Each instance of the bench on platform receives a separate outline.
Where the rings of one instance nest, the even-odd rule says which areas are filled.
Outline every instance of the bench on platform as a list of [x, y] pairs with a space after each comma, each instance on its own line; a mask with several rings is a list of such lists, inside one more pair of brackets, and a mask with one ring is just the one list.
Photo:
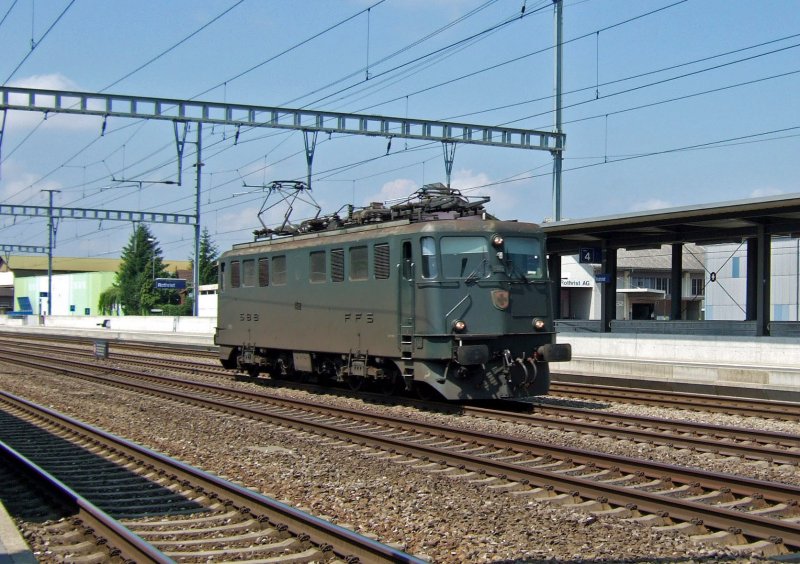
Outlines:
[[18, 309], [7, 313], [8, 317], [13, 318], [22, 318], [29, 315], [33, 314], [30, 298], [26, 297], [17, 297]]

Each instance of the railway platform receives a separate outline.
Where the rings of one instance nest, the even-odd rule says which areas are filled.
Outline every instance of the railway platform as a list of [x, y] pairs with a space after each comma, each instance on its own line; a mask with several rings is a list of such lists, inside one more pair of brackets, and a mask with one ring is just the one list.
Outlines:
[[[562, 332], [557, 341], [572, 344], [573, 358], [572, 362], [551, 364], [553, 380], [737, 396], [800, 401], [800, 336], [770, 337], [631, 333], [596, 333]], [[146, 317], [35, 316], [16, 320], [0, 315], [0, 333], [66, 335], [108, 342], [111, 348], [116, 340], [175, 344], [209, 350], [213, 348], [216, 319], [212, 317], [200, 318], [150, 316]]]
[[36, 559], [11, 518], [2, 504], [0, 502], [0, 564], [34, 564], [39, 561]]

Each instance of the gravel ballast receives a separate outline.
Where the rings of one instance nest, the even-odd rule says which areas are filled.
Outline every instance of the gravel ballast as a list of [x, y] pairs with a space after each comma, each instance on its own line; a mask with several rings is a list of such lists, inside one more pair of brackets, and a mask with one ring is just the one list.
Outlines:
[[[208, 471], [213, 472], [325, 518], [437, 562], [487, 562], [553, 559], [572, 560], [654, 561], [660, 559], [684, 561], [730, 557], [728, 549], [699, 545], [680, 533], [660, 532], [641, 524], [609, 517], [593, 518], [590, 514], [565, 506], [554, 506], [527, 498], [489, 491], [485, 487], [418, 471], [354, 449], [331, 447], [327, 439], [270, 425], [90, 383], [65, 376], [50, 375], [3, 364], [0, 375], [3, 389], [90, 423]], [[767, 479], [798, 483], [798, 469], [749, 464], [627, 443], [620, 443], [482, 419], [421, 413], [412, 408], [370, 406], [356, 399], [314, 396], [299, 391], [270, 389], [269, 394], [303, 397], [368, 410], [378, 410], [490, 432], [510, 434], [543, 441], [692, 465]], [[639, 408], [648, 415], [663, 416], [664, 409]], [[246, 383], [230, 383], [234, 388], [265, 390]]]

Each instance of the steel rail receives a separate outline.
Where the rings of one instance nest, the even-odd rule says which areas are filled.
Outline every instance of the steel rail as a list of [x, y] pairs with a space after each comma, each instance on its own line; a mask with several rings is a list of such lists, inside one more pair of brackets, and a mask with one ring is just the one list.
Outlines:
[[[466, 405], [460, 408], [464, 415], [564, 430], [574, 430], [581, 433], [614, 438], [626, 437], [649, 444], [708, 452], [719, 456], [742, 457], [754, 460], [764, 460], [775, 464], [800, 465], [800, 437], [794, 434], [763, 431], [737, 427], [730, 427], [633, 415], [599, 414], [586, 409], [546, 405], [542, 403], [534, 403], [534, 414], [512, 413]], [[180, 366], [181, 361], [168, 359], [156, 360], [138, 358], [134, 355], [116, 354], [113, 359], [132, 363], [139, 366], [173, 367], [186, 372], [220, 375], [225, 372], [198, 363], [186, 368]], [[235, 393], [227, 388], [201, 383], [196, 384], [220, 393]], [[766, 446], [762, 444], [784, 445], [787, 450]], [[614, 425], [636, 425], [644, 428], [619, 427]], [[689, 433], [700, 436], [687, 436], [683, 433]], [[589, 421], [575, 421], [577, 417]], [[29, 343], [30, 348], [36, 347], [35, 343]], [[90, 352], [81, 353], [90, 357]], [[745, 444], [744, 441], [758, 444]], [[571, 417], [567, 421], [562, 417]], [[705, 439], [702, 435], [711, 436]]]
[[[777, 464], [800, 465], [800, 436], [789, 433], [667, 419], [648, 416], [593, 412], [587, 409], [546, 405], [542, 403], [533, 403], [533, 413], [513, 413], [465, 405], [462, 412], [467, 415], [529, 425], [538, 425], [561, 430], [574, 430], [580, 433], [614, 438], [627, 437], [649, 444], [709, 452], [720, 456], [743, 457], [755, 460], [765, 460]], [[768, 447], [763, 444], [773, 444], [786, 449]], [[642, 428], [637, 429], [630, 427], [631, 424]], [[697, 436], [687, 436], [683, 433], [690, 433]], [[745, 441], [760, 444], [744, 444]]]
[[230, 501], [235, 505], [251, 508], [267, 514], [272, 521], [286, 524], [290, 530], [299, 531], [309, 536], [311, 542], [321, 547], [330, 546], [340, 557], [366, 563], [401, 562], [424, 564], [422, 560], [396, 549], [329, 522], [246, 488], [201, 471], [189, 465], [75, 419], [0, 390], [0, 398], [34, 415], [57, 421], [60, 426], [78, 433], [98, 438], [116, 450], [126, 455], [153, 461], [159, 466], [165, 468], [179, 480], [187, 480], [192, 483], [201, 483], [204, 490]]
[[[437, 460], [442, 464], [448, 464], [524, 483], [534, 483], [575, 496], [696, 523], [702, 523], [711, 528], [729, 531], [742, 531], [747, 535], [800, 548], [800, 523], [712, 505], [567, 474], [523, 466], [519, 464], [489, 459], [406, 440], [338, 426], [292, 415], [264, 411], [263, 407], [235, 404], [223, 399], [203, 398], [179, 391], [147, 388], [133, 382], [108, 380], [112, 384], [153, 394], [239, 416], [280, 422], [287, 427], [319, 434], [357, 445], [386, 451], [399, 456], [415, 457], [425, 461]], [[587, 466], [599, 472], [601, 465], [610, 470], [648, 476], [653, 480], [683, 483], [692, 487], [702, 486], [715, 491], [729, 491], [747, 498], [760, 498], [792, 508], [800, 497], [800, 487], [705, 471], [568, 447], [562, 447], [511, 437], [491, 435], [418, 422], [410, 422], [406, 419], [375, 415], [353, 410], [326, 407], [327, 412], [342, 416], [348, 413], [365, 423], [383, 421], [383, 425], [393, 425], [405, 432], [425, 432], [430, 437], [451, 438], [499, 449], [514, 449], [533, 457], [558, 455], [566, 462]], [[321, 416], [323, 407], [315, 406]]]
[[[94, 373], [67, 369], [65, 365], [70, 364], [93, 371], [109, 369], [75, 361], [60, 359], [61, 366], [54, 367], [25, 358], [17, 358], [16, 362], [42, 369], [64, 372], [141, 392], [161, 394], [197, 405], [213, 404], [218, 408], [240, 410], [250, 416], [286, 417], [292, 423], [296, 418], [261, 411], [264, 402], [283, 408], [335, 415], [339, 417], [355, 419], [379, 425], [389, 425], [406, 430], [427, 433], [445, 438], [470, 442], [488, 442], [498, 448], [529, 451], [538, 455], [556, 455], [579, 464], [595, 465], [599, 462], [629, 473], [645, 472], [650, 478], [659, 479], [668, 475], [677, 481], [690, 484], [705, 481], [712, 489], [727, 488], [741, 495], [748, 495], [758, 488], [767, 498], [777, 502], [800, 498], [800, 489], [788, 485], [633, 458], [572, 447], [555, 445], [529, 439], [479, 432], [388, 415], [369, 413], [359, 410], [333, 406], [297, 399], [286, 399], [234, 390], [212, 384], [194, 382], [113, 367], [114, 373], [152, 381], [167, 388], [153, 388]], [[201, 390], [213, 396], [203, 398], [183, 392]], [[245, 402], [250, 405], [226, 403], [226, 398]], [[0, 350], [0, 358], [9, 359], [8, 352]]]
[[[586, 409], [565, 407], [555, 407], [540, 403], [532, 404], [535, 413], [513, 413], [466, 405], [460, 407], [460, 412], [465, 415], [564, 430], [573, 430], [581, 433], [618, 439], [629, 438], [643, 443], [710, 453], [720, 456], [742, 457], [752, 460], [762, 460], [777, 464], [800, 465], [800, 437], [789, 433], [770, 432], [738, 427], [730, 427], [634, 415], [598, 414]], [[179, 365], [185, 361], [139, 359], [134, 355], [118, 354], [113, 358], [141, 366], [171, 367], [187, 372], [220, 375], [225, 372], [197, 363], [185, 369]], [[198, 382], [194, 384], [219, 393], [243, 395], [227, 388]], [[783, 445], [787, 450], [770, 447], [763, 444]], [[628, 425], [642, 426], [646, 429], [634, 429]], [[150, 375], [151, 378], [170, 378], [165, 376]], [[587, 419], [592, 421], [576, 421], [575, 418]], [[35, 343], [29, 343], [30, 348], [36, 347]], [[686, 436], [685, 432], [699, 436]], [[85, 351], [84, 356], [92, 354]], [[565, 421], [564, 416], [571, 417]]]
[[576, 397], [634, 403], [644, 403], [681, 409], [695, 409], [740, 415], [796, 421], [800, 419], [800, 402], [793, 402], [701, 394], [621, 387], [560, 382], [552, 382], [550, 389], [550, 395], [562, 397]]
[[103, 539], [120, 552], [119, 556], [124, 560], [139, 562], [173, 563], [173, 560], [124, 526], [112, 517], [45, 470], [0, 440], [0, 455], [6, 458], [16, 467], [20, 468], [26, 476], [31, 477], [64, 506], [77, 508], [76, 518], [91, 529], [97, 539]]

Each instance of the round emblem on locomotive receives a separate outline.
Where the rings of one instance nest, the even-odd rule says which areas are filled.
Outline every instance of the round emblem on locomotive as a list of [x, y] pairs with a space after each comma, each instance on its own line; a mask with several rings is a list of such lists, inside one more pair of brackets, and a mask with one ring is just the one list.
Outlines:
[[494, 307], [501, 310], [506, 310], [509, 305], [509, 292], [506, 290], [492, 290], [491, 294]]

